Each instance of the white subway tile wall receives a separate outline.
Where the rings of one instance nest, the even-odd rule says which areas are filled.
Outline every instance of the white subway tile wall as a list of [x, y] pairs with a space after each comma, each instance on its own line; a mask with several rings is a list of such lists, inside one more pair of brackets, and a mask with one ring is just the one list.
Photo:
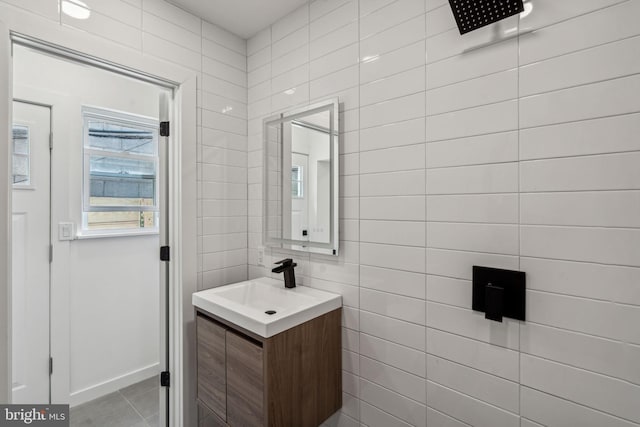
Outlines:
[[[326, 426], [562, 426], [640, 426], [640, 248], [640, 23], [640, 3], [636, 0], [531, 0], [532, 11], [460, 37], [447, 0], [314, 0], [248, 40], [249, 276], [270, 275], [268, 263], [292, 254], [302, 265], [298, 273], [302, 284], [342, 294], [345, 307], [343, 325], [344, 408]], [[337, 95], [341, 101], [340, 194], [341, 256], [336, 258], [266, 250], [266, 269], [256, 264], [261, 238], [262, 119], [270, 115]], [[471, 266], [477, 264], [526, 271], [528, 283], [527, 321], [490, 322], [471, 310]]]

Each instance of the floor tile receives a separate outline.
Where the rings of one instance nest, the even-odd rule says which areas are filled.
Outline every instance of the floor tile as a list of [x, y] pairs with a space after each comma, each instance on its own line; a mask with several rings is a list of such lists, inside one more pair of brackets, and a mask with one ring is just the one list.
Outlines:
[[127, 399], [135, 409], [139, 413], [145, 418], [151, 417], [159, 412], [159, 392], [157, 388], [156, 389], [152, 389], [142, 393], [137, 394]]
[[149, 427], [158, 427], [159, 425], [159, 414], [157, 413], [145, 419], [145, 420], [148, 426]]
[[158, 389], [159, 385], [159, 381], [157, 376], [154, 376], [147, 379], [122, 389], [120, 391], [124, 397], [128, 399], [138, 394], [146, 392], [152, 389]]
[[116, 392], [71, 409], [70, 418], [70, 425], [73, 427], [98, 426], [103, 427], [141, 427], [145, 425], [144, 420], [121, 394]]
[[157, 375], [112, 393], [70, 409], [70, 427], [157, 427], [159, 423], [159, 385]]

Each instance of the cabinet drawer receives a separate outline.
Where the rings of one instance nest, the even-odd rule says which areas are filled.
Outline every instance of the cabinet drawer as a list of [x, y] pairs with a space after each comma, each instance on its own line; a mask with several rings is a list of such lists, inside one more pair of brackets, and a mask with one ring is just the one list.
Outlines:
[[225, 352], [226, 342], [226, 332], [225, 328], [201, 316], [197, 316], [197, 387], [197, 398], [223, 420], [227, 418], [227, 411], [226, 356]]
[[227, 368], [227, 423], [231, 426], [251, 427], [264, 425], [264, 410], [263, 350], [259, 343], [255, 343], [228, 330], [226, 336]]

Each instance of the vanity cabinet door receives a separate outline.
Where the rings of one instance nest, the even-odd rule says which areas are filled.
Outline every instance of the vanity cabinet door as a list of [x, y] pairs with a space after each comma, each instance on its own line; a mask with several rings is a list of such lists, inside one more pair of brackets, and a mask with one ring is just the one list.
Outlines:
[[197, 396], [199, 400], [223, 420], [226, 420], [227, 414], [226, 353], [226, 329], [202, 316], [197, 315], [197, 332]]
[[231, 331], [227, 331], [226, 340], [227, 364], [227, 423], [233, 427], [251, 427], [264, 425], [264, 410], [263, 350], [261, 345], [236, 334]]
[[221, 419], [212, 411], [203, 404], [199, 403], [198, 406], [198, 423], [197, 427], [229, 427], [226, 422]]

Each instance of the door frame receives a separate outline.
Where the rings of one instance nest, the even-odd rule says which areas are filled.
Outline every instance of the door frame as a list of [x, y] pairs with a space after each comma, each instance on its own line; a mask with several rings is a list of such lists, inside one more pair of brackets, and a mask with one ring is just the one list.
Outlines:
[[11, 331], [12, 317], [11, 303], [12, 299], [11, 292], [11, 247], [12, 247], [10, 222], [12, 207], [10, 180], [11, 161], [9, 140], [11, 131], [13, 98], [12, 93], [12, 77], [11, 46], [8, 27], [0, 20], [0, 75], [8, 75], [7, 81], [0, 81], [0, 131], [0, 135], [4, 135], [0, 144], [0, 271], [4, 272], [0, 287], [0, 318], [0, 343], [7, 343], [6, 347], [0, 344], [0, 402], [9, 402], [12, 391], [12, 363], [11, 359], [12, 353]]
[[172, 135], [169, 148], [169, 170], [167, 176], [169, 188], [169, 241], [171, 245], [171, 259], [169, 271], [169, 369], [172, 375], [169, 397], [170, 426], [189, 425], [194, 416], [191, 402], [195, 402], [194, 389], [195, 380], [194, 363], [186, 363], [194, 358], [194, 316], [190, 296], [197, 289], [196, 164], [196, 85], [197, 73], [177, 65], [144, 55], [139, 51], [128, 49], [106, 39], [73, 29], [3, 3], [0, 7], [0, 76], [8, 76], [0, 80], [0, 135], [4, 135], [0, 144], [0, 271], [6, 272], [0, 284], [0, 335], [0, 403], [10, 402], [11, 392], [11, 305], [11, 216], [10, 155], [9, 142], [11, 127], [12, 79], [11, 34], [19, 34], [71, 53], [75, 53], [118, 70], [171, 82], [175, 86], [172, 112]]
[[[71, 246], [80, 240], [69, 241], [58, 240], [57, 227], [51, 227], [49, 240], [53, 250], [53, 261], [50, 265], [50, 348], [49, 355], [53, 361], [53, 371], [50, 376], [50, 403], [56, 404], [65, 403], [78, 404], [78, 398], [71, 393], [70, 385], [70, 304], [70, 278], [73, 271], [71, 265]], [[70, 200], [78, 196], [76, 191], [69, 192], [70, 184], [67, 165], [69, 154], [65, 147], [58, 147], [61, 141], [69, 140], [80, 133], [81, 121], [78, 129], [68, 125], [65, 118], [79, 113], [70, 107], [79, 101], [76, 93], [71, 92], [66, 96], [28, 87], [13, 88], [14, 94], [25, 98], [13, 100], [50, 108], [52, 141], [54, 148], [50, 151], [51, 167], [51, 195], [50, 224], [73, 221], [79, 230], [82, 219], [78, 204]], [[169, 137], [159, 137], [160, 158], [159, 167], [160, 220], [158, 234], [160, 246], [171, 244], [168, 238], [168, 181]], [[167, 275], [170, 270], [170, 266], [159, 262], [161, 298], [158, 302], [160, 309], [159, 328], [161, 328], [158, 356], [157, 372], [169, 370], [167, 350], [168, 312], [167, 308], [168, 299], [163, 292], [168, 292], [167, 283], [171, 282]], [[85, 58], [81, 58], [58, 51], [57, 47], [42, 46], [36, 41], [26, 39], [22, 36], [11, 35], [15, 45], [31, 49], [41, 55], [46, 55], [81, 66], [86, 64]], [[160, 121], [172, 121], [171, 110], [175, 88], [164, 82], [151, 82], [154, 86], [168, 89], [159, 100], [161, 113]], [[83, 391], [81, 400], [97, 398], [113, 390], [113, 384], [106, 385], [96, 384], [91, 388]], [[135, 374], [141, 379], [149, 374], [147, 367]], [[103, 69], [102, 64], [89, 65], [95, 69]], [[106, 71], [120, 75], [117, 70]], [[163, 408], [167, 401], [162, 400]]]

